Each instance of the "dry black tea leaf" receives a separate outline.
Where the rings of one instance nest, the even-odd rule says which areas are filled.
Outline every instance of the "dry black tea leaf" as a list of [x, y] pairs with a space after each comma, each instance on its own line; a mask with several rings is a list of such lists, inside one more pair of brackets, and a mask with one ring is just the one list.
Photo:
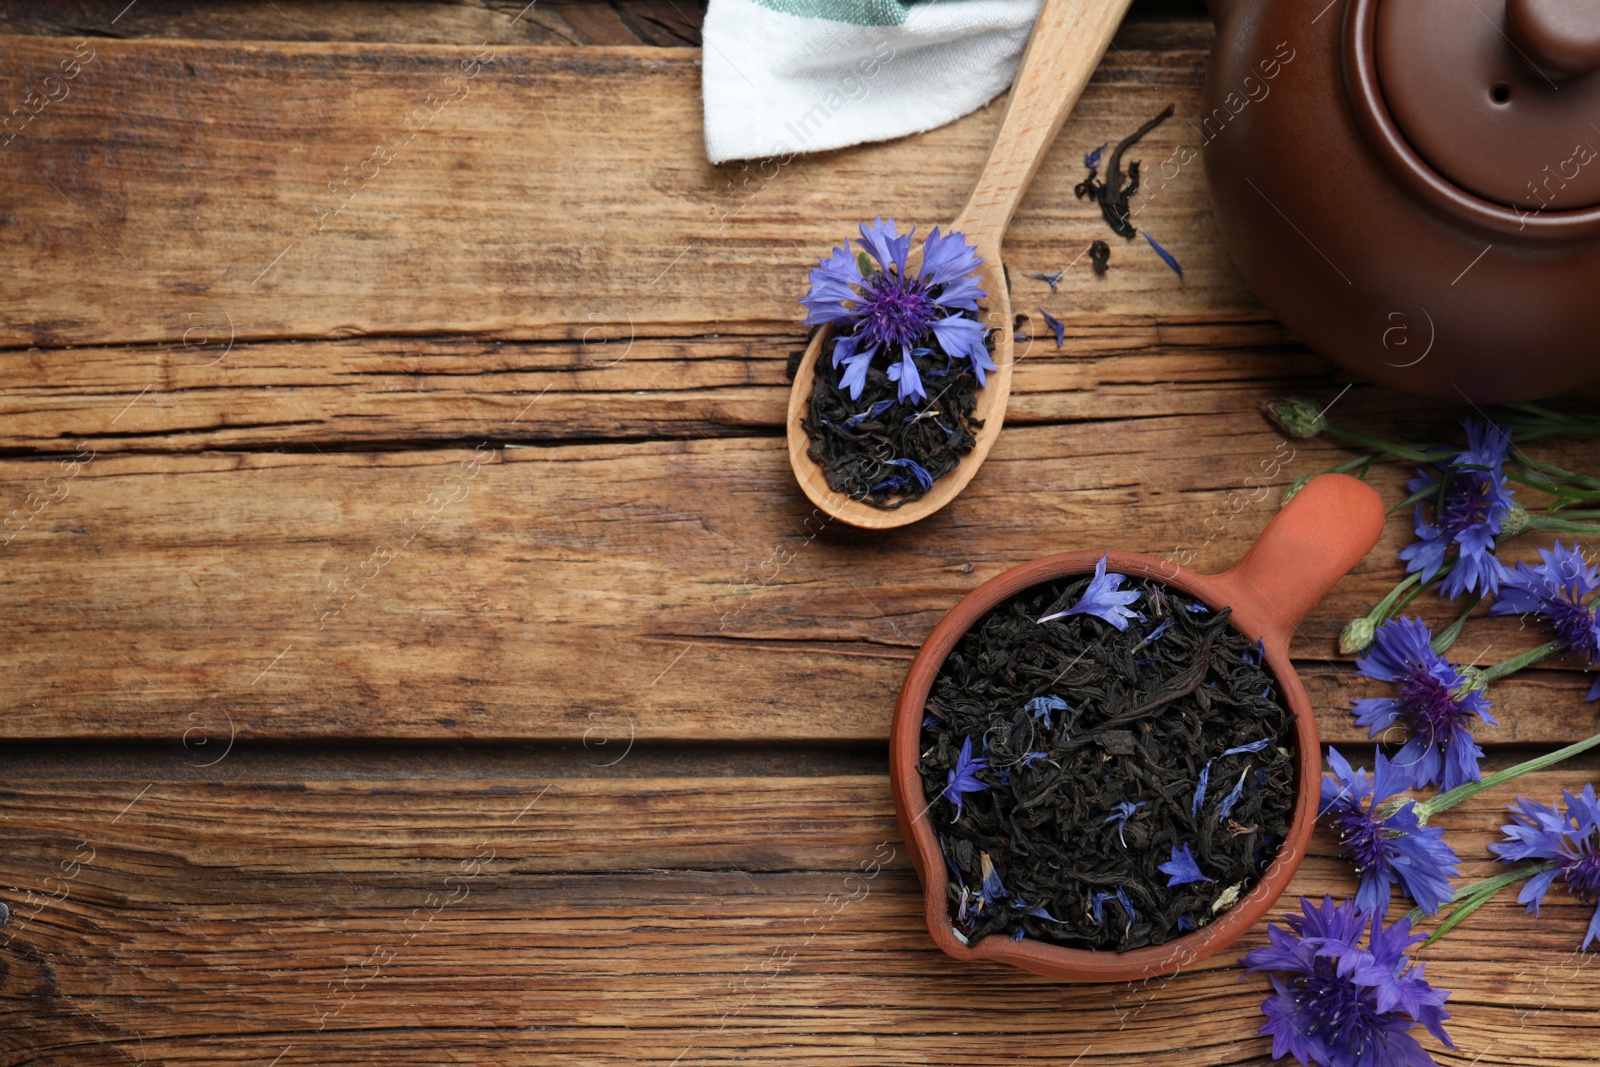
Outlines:
[[1214, 920], [1260, 880], [1287, 835], [1295, 794], [1294, 722], [1264, 664], [1261, 648], [1232, 627], [1228, 614], [1154, 581], [1103, 573], [1075, 576], [1031, 588], [995, 608], [961, 639], [940, 669], [926, 705], [919, 765], [930, 814], [950, 866], [950, 916], [955, 929], [970, 941], [993, 935], [1093, 949], [1129, 950], [1162, 943]]

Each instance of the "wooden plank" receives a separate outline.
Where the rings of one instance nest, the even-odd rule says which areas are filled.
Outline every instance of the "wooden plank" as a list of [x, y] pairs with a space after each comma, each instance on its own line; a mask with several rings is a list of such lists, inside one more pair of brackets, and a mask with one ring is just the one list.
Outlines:
[[[931, 948], [882, 777], [591, 781], [437, 780], [248, 783], [45, 780], [6, 783], [0, 832], [14, 880], [0, 1035], [5, 1064], [32, 1062], [313, 1063], [362, 1057], [379, 1041], [393, 1063], [524, 1062], [529, 1054], [588, 1063], [714, 1063], [742, 1055], [789, 1063], [1010, 1063], [1155, 1064], [1265, 1063], [1268, 1043], [1257, 1035], [1262, 982], [1240, 978], [1229, 957], [1203, 961], [1171, 980], [1069, 988], [997, 966], [959, 966]], [[1556, 891], [1536, 921], [1508, 898], [1490, 906], [1425, 953], [1429, 978], [1454, 992], [1451, 1028], [1460, 1064], [1579, 1064], [1600, 1034], [1600, 1019], [1581, 979], [1591, 958], [1574, 952], [1591, 910]], [[1441, 817], [1473, 878], [1495, 868], [1482, 853], [1507, 797], [1480, 797]], [[1349, 893], [1354, 881], [1321, 830], [1290, 894]], [[1594, 767], [1524, 779], [1524, 792], [1546, 796]]]
[[[574, 740], [601, 721], [643, 740], [881, 740], [906, 662], [945, 611], [980, 582], [1024, 559], [1086, 545], [1135, 546], [1216, 570], [1235, 562], [1274, 511], [1276, 496], [1244, 480], [1283, 444], [1262, 422], [1186, 417], [1010, 428], [968, 493], [933, 520], [883, 538], [825, 526], [798, 499], [778, 438], [359, 454], [99, 455], [64, 477], [61, 460], [0, 462], [5, 498], [25, 502], [32, 490], [40, 514], [16, 517], [0, 586], [7, 728], [11, 737], [179, 737], [197, 718], [219, 728], [226, 717], [241, 737], [457, 737]], [[1382, 687], [1350, 680], [1333, 644], [1346, 619], [1364, 612], [1401, 573], [1393, 553], [1410, 539], [1408, 523], [1394, 522], [1377, 549], [1302, 626], [1296, 648], [1331, 739], [1349, 738], [1346, 700]], [[1506, 714], [1488, 741], [1572, 739], [1595, 730], [1583, 674], [1542, 670], [1495, 688]], [[1461, 656], [1492, 663], [1539, 640], [1503, 618], [1472, 625]], [[1327, 467], [1333, 450], [1303, 441], [1279, 479]], [[1394, 500], [1405, 472], [1386, 468], [1377, 476]], [[1432, 597], [1422, 607], [1443, 621]]]
[[[194, 345], [163, 350], [96, 347], [72, 349], [70, 359], [28, 348], [0, 352], [0, 450], [61, 451], [89, 439], [98, 451], [192, 451], [314, 445], [371, 448], [414, 442], [599, 440], [763, 433], [782, 426], [790, 385], [784, 373], [786, 352], [805, 340], [800, 332], [657, 338], [637, 337], [625, 326], [599, 328], [573, 341], [538, 342], [412, 339], [249, 343], [227, 346], [222, 335], [193, 335]], [[1256, 406], [1267, 397], [1295, 391], [1337, 391], [1326, 363], [1291, 344], [1276, 324], [1083, 326], [1059, 352], [1041, 338], [1017, 349], [1022, 357], [1007, 414], [1007, 425], [1224, 411], [1254, 422]], [[1441, 422], [1442, 409], [1401, 404], [1381, 397], [1410, 420]], [[511, 422], [534, 396], [540, 396], [537, 418]]]
[[498, 5], [482, 2], [455, 3], [421, 0], [382, 5], [350, 0], [241, 0], [197, 6], [174, 0], [88, 0], [42, 5], [7, 0], [0, 4], [0, 33], [66, 37], [166, 38], [234, 40], [380, 42], [417, 44], [606, 45], [698, 45], [705, 0], [549, 0]]
[[[542, 49], [356, 45], [263, 42], [244, 45], [144, 40], [98, 41], [62, 100], [44, 105], [0, 155], [0, 249], [12, 264], [0, 303], [0, 345], [146, 344], [181, 348], [186, 330], [230, 323], [233, 339], [455, 334], [577, 340], [592, 326], [628, 324], [639, 337], [757, 324], [791, 330], [807, 263], [875, 211], [928, 225], [953, 218], [983, 160], [1001, 105], [921, 136], [766, 167], [708, 166], [701, 146], [698, 52], [686, 49]], [[1125, 132], [1168, 103], [1195, 112], [1209, 30], [1193, 23], [1187, 48], [1119, 49], [1096, 76], [1010, 231], [1006, 257], [1014, 272], [1058, 269], [1104, 232], [1104, 223], [1072, 194], [1084, 148]], [[1263, 315], [1229, 264], [1209, 219], [1198, 165], [1151, 194], [1140, 218], [1184, 259], [1189, 274], [1180, 282], [1156, 257], [1130, 245], [1103, 279], [1083, 272], [1058, 303], [1081, 322], [1254, 321]], [[74, 51], [71, 41], [12, 36], [0, 93], [19, 100]], [[1154, 166], [1196, 135], [1178, 120], [1147, 138], [1143, 155]]]

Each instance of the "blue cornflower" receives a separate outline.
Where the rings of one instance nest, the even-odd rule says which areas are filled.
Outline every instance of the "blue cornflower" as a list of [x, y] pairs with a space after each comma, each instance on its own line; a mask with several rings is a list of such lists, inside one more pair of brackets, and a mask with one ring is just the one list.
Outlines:
[[1104, 149], [1109, 145], [1107, 141], [1084, 155], [1084, 166], [1088, 169], [1094, 170], [1098, 167]]
[[1375, 754], [1375, 772], [1370, 778], [1364, 769], [1353, 771], [1344, 756], [1330, 747], [1328, 761], [1334, 773], [1322, 780], [1319, 816], [1328, 816], [1346, 855], [1353, 861], [1361, 881], [1354, 903], [1360, 910], [1388, 913], [1392, 886], [1398, 881], [1403, 891], [1428, 915], [1436, 914], [1441, 906], [1451, 900], [1453, 892], [1449, 879], [1458, 873], [1459, 857], [1444, 839], [1443, 828], [1422, 825], [1413, 800], [1405, 798], [1397, 808], [1380, 817], [1390, 806], [1385, 803], [1407, 786], [1381, 751]]
[[[1506, 863], [1530, 859], [1552, 861], [1555, 867], [1532, 876], [1520, 891], [1517, 902], [1527, 904], [1529, 911], [1537, 915], [1542, 898], [1558, 876], [1564, 880], [1571, 894], [1588, 905], [1600, 904], [1600, 806], [1592, 782], [1578, 794], [1563, 790], [1566, 812], [1560, 814], [1552, 807], [1519, 796], [1511, 806], [1513, 821], [1501, 828], [1507, 840], [1489, 846]], [[1591, 918], [1583, 945], [1585, 951], [1600, 934], [1600, 907]]]
[[973, 757], [972, 752], [972, 740], [970, 736], [965, 738], [955, 766], [948, 771], [947, 784], [941, 795], [956, 806], [956, 819], [961, 818], [964, 794], [987, 790], [987, 785], [976, 777], [977, 772], [987, 769], [988, 761], [983, 757]]
[[1184, 605], [1186, 610], [1194, 614], [1209, 614], [1210, 610], [1208, 606], [1200, 602], [1196, 601], [1194, 602], [1189, 602]]
[[1127, 821], [1133, 816], [1138, 809], [1145, 806], [1145, 802], [1132, 802], [1124, 801], [1116, 805], [1111, 815], [1104, 819], [1102, 823], [1109, 823], [1116, 822], [1120, 841], [1126, 848], [1124, 833]]
[[1049, 285], [1052, 292], [1058, 291], [1058, 285], [1061, 278], [1067, 271], [1064, 269], [1053, 274], [1037, 273], [1031, 273], [1026, 276], [1043, 281]]
[[[1428, 498], [1417, 505], [1413, 526], [1419, 540], [1399, 552], [1399, 558], [1407, 562], [1407, 573], [1421, 572], [1423, 582], [1430, 581], [1443, 567], [1452, 544], [1457, 550], [1456, 564], [1444, 580], [1440, 591], [1450, 600], [1472, 591], [1494, 596], [1506, 571], [1494, 556], [1495, 540], [1511, 507], [1513, 494], [1502, 469], [1512, 444], [1508, 433], [1490, 423], [1463, 422], [1470, 446], [1447, 464], [1434, 464], [1434, 471], [1422, 469], [1406, 485], [1411, 494], [1428, 491]], [[1425, 517], [1431, 504], [1432, 520]]]
[[1166, 886], [1169, 888], [1200, 881], [1214, 882], [1215, 880], [1204, 876], [1190, 851], [1187, 842], [1171, 846], [1171, 858], [1168, 863], [1159, 866], [1158, 870], [1170, 876]]
[[1040, 624], [1064, 617], [1079, 614], [1092, 614], [1111, 624], [1120, 631], [1127, 631], [1129, 618], [1134, 618], [1136, 613], [1125, 607], [1139, 599], [1140, 594], [1137, 590], [1119, 591], [1126, 578], [1120, 574], [1106, 572], [1108, 556], [1103, 554], [1095, 569], [1094, 576], [1077, 604], [1066, 610], [1048, 615], [1038, 620]]
[[[1587, 564], [1575, 541], [1569, 549], [1556, 540], [1552, 550], [1539, 550], [1543, 561], [1539, 566], [1520, 563], [1503, 577], [1500, 598], [1491, 606], [1490, 615], [1533, 614], [1542, 617], [1557, 637], [1590, 668], [1600, 667], [1600, 605], [1593, 597], [1600, 588], [1600, 568]], [[1589, 701], [1600, 699], [1600, 678], [1588, 694]]]
[[1404, 786], [1420, 788], [1438, 782], [1445, 791], [1480, 778], [1479, 763], [1483, 754], [1466, 728], [1472, 715], [1491, 725], [1496, 721], [1488, 712], [1491, 705], [1485, 690], [1431, 649], [1431, 631], [1420, 619], [1408, 617], [1391, 620], [1379, 628], [1367, 655], [1357, 660], [1357, 672], [1369, 678], [1396, 683], [1400, 687], [1395, 697], [1357, 700], [1352, 707], [1358, 724], [1369, 728], [1369, 736], [1376, 737], [1398, 721], [1407, 727], [1409, 738], [1393, 762]]
[[1052, 331], [1055, 341], [1055, 348], [1060, 349], [1064, 341], [1065, 325], [1040, 306], [1040, 312], [1048, 328]]
[[906, 266], [913, 234], [900, 235], [893, 219], [879, 219], [861, 225], [857, 244], [876, 264], [867, 274], [847, 246], [837, 247], [810, 272], [811, 288], [801, 302], [807, 309], [804, 325], [832, 324], [838, 332], [833, 349], [833, 367], [845, 369], [839, 384], [855, 399], [860, 399], [871, 360], [881, 349], [891, 357], [890, 377], [898, 383], [902, 402], [927, 399], [911, 353], [931, 329], [947, 356], [969, 359], [981, 386], [994, 366], [983, 343], [988, 329], [960, 312], [978, 310], [977, 300], [987, 294], [976, 281], [981, 259], [962, 233], [941, 233], [936, 226], [923, 241], [921, 265], [914, 274]]
[[[1349, 901], [1336, 905], [1327, 897], [1320, 907], [1302, 899], [1302, 916], [1285, 915], [1289, 929], [1268, 925], [1269, 945], [1250, 950], [1241, 960], [1251, 972], [1267, 971], [1275, 992], [1261, 1006], [1267, 1020], [1259, 1032], [1272, 1036], [1274, 1059], [1289, 1054], [1310, 1067], [1434, 1067], [1434, 1060], [1408, 1032], [1419, 1022], [1448, 1048], [1456, 1048], [1444, 1030], [1446, 991], [1435, 989], [1423, 978], [1424, 965], [1411, 965], [1407, 949], [1426, 935], [1412, 934], [1408, 918], [1385, 929], [1378, 914], [1360, 912]], [[1364, 927], [1369, 930], [1368, 947], [1359, 946]]]
[[1126, 921], [1124, 934], [1131, 930], [1132, 925], [1136, 919], [1136, 913], [1124, 889], [1120, 887], [1114, 892], [1097, 892], [1092, 894], [1091, 901], [1092, 916], [1096, 925], [1103, 924], [1103, 905], [1108, 902], [1114, 902], [1120, 904], [1124, 912]]
[[1256, 741], [1233, 747], [1224, 750], [1219, 758], [1240, 754], [1260, 752], [1270, 744], [1270, 738], [1261, 738]]
[[1035, 718], [1043, 718], [1045, 729], [1052, 729], [1051, 714], [1056, 711], [1071, 711], [1070, 705], [1062, 698], [1053, 694], [1049, 694], [1036, 697], [1028, 701], [1024, 706], [1024, 710], [1029, 713]]
[[1160, 638], [1171, 626], [1172, 619], [1170, 616], [1165, 619], [1145, 637], [1141, 644], [1147, 644]]

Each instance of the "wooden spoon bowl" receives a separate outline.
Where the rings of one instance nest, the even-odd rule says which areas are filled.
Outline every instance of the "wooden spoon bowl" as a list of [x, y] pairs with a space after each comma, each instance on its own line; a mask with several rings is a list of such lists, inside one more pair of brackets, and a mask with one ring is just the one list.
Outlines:
[[950, 229], [965, 234], [983, 259], [980, 273], [987, 324], [996, 331], [993, 358], [997, 366], [977, 393], [975, 417], [983, 421], [972, 450], [923, 496], [892, 509], [879, 508], [831, 489], [821, 468], [809, 455], [810, 438], [801, 425], [819, 373], [837, 373], [821, 357], [832, 335], [826, 327], [814, 334], [795, 376], [787, 412], [789, 460], [801, 489], [820, 510], [851, 525], [874, 530], [903, 526], [933, 514], [960, 493], [984, 461], [1003, 424], [1015, 354], [1009, 293], [1001, 260], [1001, 240], [1022, 197], [1055, 136], [1099, 62], [1132, 0], [1045, 0], [1020, 65], [996, 142], [969, 200]]

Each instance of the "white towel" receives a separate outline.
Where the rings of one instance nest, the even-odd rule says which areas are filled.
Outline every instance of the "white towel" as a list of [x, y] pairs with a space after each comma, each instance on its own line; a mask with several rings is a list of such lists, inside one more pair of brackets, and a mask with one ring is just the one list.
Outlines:
[[1010, 85], [1041, 0], [755, 0], [710, 0], [703, 27], [703, 88], [707, 155], [713, 163], [813, 152], [907, 135], [937, 127], [987, 104]]

